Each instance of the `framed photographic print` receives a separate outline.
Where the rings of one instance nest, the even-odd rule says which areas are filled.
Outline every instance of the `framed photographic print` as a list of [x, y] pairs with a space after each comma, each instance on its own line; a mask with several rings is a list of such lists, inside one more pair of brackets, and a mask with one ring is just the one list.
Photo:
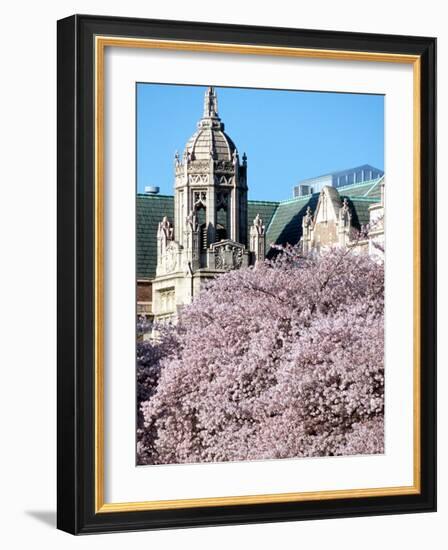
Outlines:
[[435, 387], [436, 377], [435, 39], [429, 38], [75, 15], [58, 22], [58, 528], [74, 534], [434, 511], [436, 507]]

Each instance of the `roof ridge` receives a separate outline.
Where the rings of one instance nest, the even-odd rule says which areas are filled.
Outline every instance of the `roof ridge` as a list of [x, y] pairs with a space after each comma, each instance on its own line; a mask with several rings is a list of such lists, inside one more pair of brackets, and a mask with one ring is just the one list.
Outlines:
[[154, 198], [174, 198], [174, 195], [153, 194], [144, 193], [137, 193], [137, 197]]
[[[138, 192], [136, 197], [155, 198], [170, 198], [174, 199], [174, 195], [156, 194], [149, 194], [142, 192]], [[258, 199], [248, 199], [248, 202], [261, 204], [274, 205], [278, 206], [279, 205], [281, 201], [258, 200], [256, 200]]]
[[263, 204], [276, 205], [278, 206], [279, 205], [281, 201], [270, 201], [264, 200], [248, 199], [248, 202], [255, 203]]
[[367, 191], [364, 196], [368, 196], [371, 191], [384, 179], [384, 173], [383, 176], [379, 177], [372, 185]]
[[279, 201], [278, 205], [283, 204], [294, 202], [299, 202], [300, 200], [307, 199], [309, 200], [312, 196], [321, 194], [319, 193], [321, 192], [315, 192], [317, 193], [312, 193], [307, 195], [303, 195], [296, 197], [291, 198], [280, 201]]
[[368, 197], [362, 196], [364, 197], [359, 197], [353, 196], [355, 197], [351, 197], [348, 195], [343, 195], [343, 197], [347, 197], [350, 201], [371, 202], [380, 202], [381, 200], [380, 198], [376, 197]]
[[353, 183], [351, 184], [335, 188], [339, 191], [351, 188], [356, 188], [364, 186], [369, 184], [373, 186], [374, 184], [379, 182], [384, 176], [383, 174], [381, 177], [375, 178], [371, 180], [366, 180], [362, 182]]

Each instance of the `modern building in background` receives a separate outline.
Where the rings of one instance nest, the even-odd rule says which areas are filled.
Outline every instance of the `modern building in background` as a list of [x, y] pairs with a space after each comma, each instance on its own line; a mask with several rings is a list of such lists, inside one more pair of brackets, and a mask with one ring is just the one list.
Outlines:
[[191, 302], [206, 281], [227, 271], [252, 265], [275, 253], [271, 245], [299, 244], [305, 253], [331, 246], [356, 247], [358, 253], [382, 254], [384, 247], [384, 172], [366, 164], [362, 166], [302, 181], [294, 189], [294, 198], [280, 202], [248, 200], [247, 158], [244, 154], [241, 159], [234, 143], [224, 131], [224, 125], [218, 115], [216, 91], [208, 87], [204, 102], [204, 112], [196, 131], [188, 141], [181, 158], [176, 152], [174, 163], [174, 196], [160, 195], [157, 187], [147, 187], [145, 193], [137, 195], [137, 314], [153, 320], [172, 319], [181, 307]]
[[293, 190], [293, 196], [297, 197], [319, 192], [326, 186], [338, 188], [374, 180], [384, 175], [384, 172], [368, 164], [340, 171], [338, 171], [299, 181]]

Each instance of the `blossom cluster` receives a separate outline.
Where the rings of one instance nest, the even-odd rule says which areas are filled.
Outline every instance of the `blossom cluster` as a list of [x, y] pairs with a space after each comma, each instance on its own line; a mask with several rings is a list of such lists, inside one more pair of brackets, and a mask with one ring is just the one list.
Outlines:
[[190, 305], [183, 308], [176, 324], [165, 332], [158, 343], [143, 342], [138, 355], [138, 460], [140, 464], [159, 464], [383, 453], [384, 447], [384, 266], [367, 256], [340, 249], [332, 249], [319, 255], [303, 257], [297, 247], [282, 248], [275, 259], [250, 268], [232, 271], [217, 278], [207, 285]]

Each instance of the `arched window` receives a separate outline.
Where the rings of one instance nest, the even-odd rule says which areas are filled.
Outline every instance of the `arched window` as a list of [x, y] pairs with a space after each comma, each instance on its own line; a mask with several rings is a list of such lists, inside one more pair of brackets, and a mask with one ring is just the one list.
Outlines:
[[228, 238], [229, 219], [228, 198], [229, 200], [228, 193], [224, 192], [220, 192], [217, 196], [217, 214], [216, 237], [216, 241], [224, 240]]
[[197, 219], [200, 231], [200, 250], [206, 250], [208, 243], [207, 235], [206, 212], [206, 208], [203, 204], [199, 204], [196, 208]]

